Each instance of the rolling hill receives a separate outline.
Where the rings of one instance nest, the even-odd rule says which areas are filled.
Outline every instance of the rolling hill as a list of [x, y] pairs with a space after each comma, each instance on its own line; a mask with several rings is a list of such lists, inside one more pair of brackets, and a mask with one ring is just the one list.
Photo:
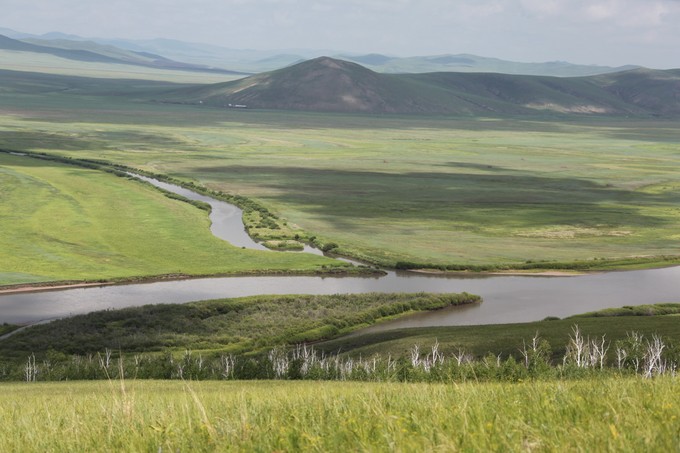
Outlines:
[[129, 52], [123, 59], [129, 58], [138, 59], [145, 54], [162, 55], [161, 65], [170, 60], [175, 64], [214, 68], [224, 68], [250, 74], [274, 70], [324, 55], [331, 55], [337, 58], [358, 63], [376, 72], [385, 73], [472, 72], [491, 72], [511, 74], [570, 77], [602, 74], [637, 68], [631, 65], [618, 67], [576, 64], [563, 61], [537, 62], [532, 63], [511, 61], [468, 54], [449, 54], [399, 57], [394, 55], [370, 54], [350, 54], [334, 50], [306, 49], [273, 49], [269, 50], [235, 49], [207, 44], [186, 42], [168, 39], [131, 40], [125, 39], [84, 38], [76, 35], [54, 32], [41, 35], [32, 35], [0, 27], [0, 34], [30, 43], [48, 47], [85, 50], [108, 55], [111, 48], [116, 48], [116, 58], [123, 52]]
[[416, 73], [439, 72], [488, 72], [523, 75], [541, 75], [565, 77], [585, 76], [602, 74], [638, 68], [632, 65], [620, 67], [614, 67], [595, 65], [582, 65], [561, 61], [530, 63], [509, 61], [496, 58], [491, 58], [468, 54], [451, 54], [427, 56], [393, 57], [379, 54], [356, 55], [343, 55], [338, 58], [358, 63], [377, 72], [386, 73]]
[[655, 115], [671, 116], [680, 114], [680, 70], [657, 70], [639, 69], [589, 77], [566, 77], [530, 76], [489, 73], [469, 73], [379, 74], [355, 63], [326, 57], [320, 57], [282, 69], [256, 75], [235, 81], [178, 90], [164, 97], [161, 101], [226, 107], [245, 106], [249, 108], [339, 112], [358, 112], [380, 114], [526, 115], [548, 112], [574, 114], [634, 115]]
[[19, 52], [50, 55], [65, 59], [91, 63], [111, 63], [140, 66], [159, 69], [164, 69], [209, 72], [224, 74], [244, 74], [238, 72], [201, 65], [178, 62], [153, 53], [132, 51], [118, 48], [114, 46], [100, 44], [90, 41], [79, 41], [68, 39], [43, 39], [27, 38], [23, 40], [14, 39], [0, 34], [0, 49]]

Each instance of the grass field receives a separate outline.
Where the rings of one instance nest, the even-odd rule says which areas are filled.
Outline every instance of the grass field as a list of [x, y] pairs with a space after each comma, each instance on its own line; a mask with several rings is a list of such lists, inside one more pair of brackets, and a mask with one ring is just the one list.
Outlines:
[[[513, 324], [437, 327], [399, 329], [376, 333], [358, 334], [317, 344], [316, 348], [330, 353], [340, 351], [355, 357], [362, 356], [369, 357], [374, 354], [390, 354], [394, 356], [407, 355], [413, 346], [418, 345], [425, 351], [437, 342], [443, 354], [452, 354], [464, 351], [476, 357], [481, 357], [488, 354], [519, 357], [523, 344], [528, 342], [537, 334], [551, 345], [553, 358], [559, 359], [563, 356], [574, 326], [578, 326], [583, 335], [595, 339], [605, 336], [607, 342], [613, 345], [619, 340], [625, 339], [628, 333], [637, 332], [648, 338], [655, 334], [663, 337], [671, 344], [680, 344], [680, 317], [672, 315], [659, 316], [578, 317], [556, 320]], [[614, 356], [613, 346], [609, 352], [612, 360]]]
[[168, 274], [204, 275], [208, 274], [292, 271], [313, 272], [324, 266], [341, 266], [345, 265], [323, 257], [309, 255], [242, 250], [216, 238], [210, 234], [207, 213], [189, 204], [169, 199], [149, 186], [101, 172], [18, 156], [0, 153], [0, 230], [4, 231], [0, 238], [0, 284], [71, 280], [115, 279]]
[[321, 452], [372, 451], [676, 451], [680, 434], [680, 391], [678, 379], [609, 378], [597, 380], [566, 382], [528, 382], [516, 384], [403, 384], [295, 382], [171, 382], [155, 381], [71, 382], [44, 384], [0, 384], [0, 451], [45, 452], [70, 451], [317, 451]]
[[340, 251], [384, 265], [394, 265], [399, 261], [440, 264], [520, 264], [529, 261], [564, 261], [637, 256], [680, 255], [680, 237], [676, 228], [680, 218], [679, 134], [676, 122], [645, 119], [581, 119], [549, 117], [535, 119], [417, 118], [222, 110], [187, 106], [149, 104], [141, 92], [126, 98], [81, 93], [67, 97], [54, 91], [33, 97], [13, 91], [4, 95], [0, 147], [11, 149], [42, 151], [71, 156], [103, 159], [206, 184], [210, 188], [255, 198], [274, 212], [326, 242], [338, 242]]

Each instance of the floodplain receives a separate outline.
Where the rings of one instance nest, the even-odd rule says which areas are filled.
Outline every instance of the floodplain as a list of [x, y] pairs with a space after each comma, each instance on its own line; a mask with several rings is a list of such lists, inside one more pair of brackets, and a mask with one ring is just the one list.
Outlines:
[[119, 280], [173, 275], [177, 278], [193, 275], [278, 272], [311, 273], [322, 270], [322, 266], [343, 267], [344, 263], [308, 254], [285, 254], [241, 249], [214, 237], [210, 231], [207, 213], [189, 204], [168, 198], [151, 186], [95, 170], [61, 164], [51, 161], [0, 153], [0, 190], [3, 202], [0, 206], [2, 265], [0, 269], [0, 285], [54, 281]]
[[676, 121], [647, 118], [603, 118], [554, 115], [534, 118], [411, 117], [238, 110], [153, 103], [153, 90], [168, 90], [167, 83], [138, 82], [146, 89], [125, 87], [126, 95], [112, 97], [86, 87], [68, 96], [51, 91], [36, 98], [17, 90], [4, 94], [0, 140], [2, 149], [44, 152], [68, 157], [104, 160], [200, 184], [211, 190], [252, 198], [282, 218], [323, 242], [337, 245], [335, 251], [384, 266], [473, 268], [514, 267], [538, 262], [549, 268], [576, 261], [588, 261], [606, 270], [609, 260], [640, 259], [653, 266], [655, 256], [679, 256], [680, 240], [676, 227], [680, 218], [678, 132]]

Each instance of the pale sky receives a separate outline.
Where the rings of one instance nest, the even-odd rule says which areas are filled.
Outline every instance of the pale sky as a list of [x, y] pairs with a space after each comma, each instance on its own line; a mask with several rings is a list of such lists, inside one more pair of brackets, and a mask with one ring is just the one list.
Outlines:
[[523, 62], [568, 61], [572, 63], [610, 65], [637, 64], [654, 68], [680, 68], [680, 0], [244, 0], [0, 0], [0, 27], [36, 34], [57, 31], [88, 37], [142, 39], [167, 38], [212, 44], [235, 49], [331, 49], [339, 52], [376, 53], [403, 56], [467, 53]]

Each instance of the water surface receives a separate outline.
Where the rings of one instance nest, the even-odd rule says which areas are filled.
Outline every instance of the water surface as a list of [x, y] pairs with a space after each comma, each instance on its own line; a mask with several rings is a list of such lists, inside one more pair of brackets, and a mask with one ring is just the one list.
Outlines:
[[524, 322], [540, 320], [548, 316], [562, 317], [604, 308], [665, 302], [680, 302], [680, 267], [659, 269], [595, 274], [572, 277], [487, 276], [474, 277], [442, 276], [404, 272], [391, 272], [381, 277], [357, 277], [279, 276], [211, 278], [86, 288], [0, 296], [0, 322], [26, 323], [100, 310], [159, 303], [183, 303], [191, 301], [265, 294], [322, 294], [380, 292], [469, 292], [483, 296], [484, 302], [479, 305], [441, 310], [414, 316], [381, 325], [379, 328], [460, 325]]
[[[184, 303], [192, 301], [266, 294], [321, 294], [383, 292], [468, 292], [480, 295], [484, 300], [483, 304], [445, 309], [416, 315], [375, 326], [369, 330], [382, 330], [395, 328], [525, 322], [539, 320], [549, 316], [562, 317], [605, 308], [665, 302], [680, 302], [680, 267], [661, 269], [593, 274], [575, 277], [499, 276], [451, 276], [404, 272], [392, 272], [380, 277], [321, 277], [277, 276], [213, 278], [85, 288], [6, 295], [0, 296], [0, 321], [17, 324], [30, 323], [101, 310], [160, 303]], [[211, 230], [216, 236], [242, 247], [266, 250], [264, 246], [252, 240], [245, 231], [242, 221], [242, 211], [237, 207], [181, 187], [137, 175], [133, 175], [156, 186], [211, 205]], [[322, 253], [310, 247], [305, 247], [307, 252]]]

